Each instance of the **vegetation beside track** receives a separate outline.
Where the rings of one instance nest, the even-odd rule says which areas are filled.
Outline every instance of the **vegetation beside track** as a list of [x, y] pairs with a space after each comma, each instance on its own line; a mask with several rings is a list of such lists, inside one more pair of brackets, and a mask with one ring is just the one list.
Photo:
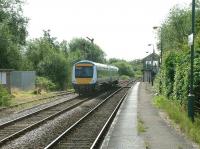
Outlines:
[[163, 96], [155, 96], [153, 102], [154, 105], [159, 108], [163, 110], [164, 110], [172, 121], [179, 126], [180, 130], [186, 134], [187, 136], [200, 145], [200, 118], [196, 117], [194, 123], [189, 119], [186, 111], [183, 105], [180, 104], [180, 101], [176, 100], [170, 100]]
[[137, 120], [138, 120], [137, 123], [137, 129], [139, 134], [147, 131], [145, 130], [147, 129], [144, 124], [144, 123], [140, 117], [138, 117]]
[[[32, 91], [15, 91], [9, 99], [9, 103], [7, 104], [1, 105], [1, 107], [0, 109], [7, 109], [7, 108], [11, 109], [11, 107], [14, 111], [18, 111], [35, 106], [36, 105], [46, 103], [52, 101], [53, 101], [57, 98], [53, 98], [60, 95], [66, 94], [68, 92], [42, 92], [42, 94], [38, 95], [34, 94], [34, 92]], [[73, 92], [71, 89], [69, 92]], [[10, 96], [9, 93], [8, 95]]]

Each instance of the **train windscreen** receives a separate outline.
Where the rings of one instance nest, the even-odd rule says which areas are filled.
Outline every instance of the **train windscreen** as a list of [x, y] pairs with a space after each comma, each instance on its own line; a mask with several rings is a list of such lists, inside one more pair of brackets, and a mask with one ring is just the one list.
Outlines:
[[92, 78], [93, 76], [93, 67], [91, 66], [76, 66], [75, 69], [75, 77], [78, 78]]

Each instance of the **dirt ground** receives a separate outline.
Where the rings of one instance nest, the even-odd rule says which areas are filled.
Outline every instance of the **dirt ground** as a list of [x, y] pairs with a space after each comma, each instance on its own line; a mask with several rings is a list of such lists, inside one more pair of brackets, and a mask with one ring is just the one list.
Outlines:
[[138, 117], [143, 123], [145, 131], [139, 134], [144, 140], [146, 148], [147, 149], [198, 149], [199, 147], [191, 141], [185, 137], [182, 133], [178, 132], [166, 119], [161, 116], [163, 112], [159, 110], [152, 105], [152, 102], [153, 94], [151, 85], [147, 83], [141, 83], [139, 88], [138, 111]]

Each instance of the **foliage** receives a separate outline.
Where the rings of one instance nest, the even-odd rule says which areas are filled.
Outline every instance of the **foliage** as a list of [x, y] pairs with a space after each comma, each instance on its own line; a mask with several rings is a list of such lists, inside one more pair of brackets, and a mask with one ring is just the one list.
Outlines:
[[179, 6], [176, 6], [171, 9], [168, 17], [162, 25], [161, 29], [162, 33], [162, 47], [164, 51], [169, 50], [181, 50], [185, 45], [185, 44], [187, 45], [188, 34], [190, 33], [191, 27], [191, 12], [186, 8], [183, 9], [178, 7]]
[[68, 68], [67, 67], [67, 61], [63, 55], [61, 54], [55, 53], [51, 55], [45, 57], [43, 61], [42, 61], [38, 64], [38, 68], [37, 70], [39, 76], [49, 76], [47, 77], [53, 81], [53, 82], [57, 83], [58, 88], [64, 89], [66, 84], [67, 73], [67, 69], [70, 69]]
[[145, 130], [147, 129], [144, 125], [144, 123], [140, 117], [138, 117], [137, 128], [139, 134], [147, 131]]
[[62, 43], [57, 42], [55, 37], [51, 37], [50, 32], [50, 30], [46, 31], [44, 31], [44, 35], [41, 38], [29, 41], [27, 48], [26, 54], [27, 60], [24, 67], [28, 65], [29, 69], [31, 67], [36, 70], [38, 75], [41, 76], [49, 78], [49, 79], [55, 83], [58, 89], [65, 89], [66, 87], [67, 76], [70, 75], [68, 69], [71, 69], [68, 62], [67, 57], [68, 53], [67, 52], [66, 42], [63, 41]]
[[170, 118], [171, 119], [177, 124], [178, 124], [181, 130], [182, 131], [192, 138], [194, 141], [200, 144], [200, 119], [198, 118], [196, 118], [194, 124], [188, 117], [187, 112], [185, 112], [185, 107], [181, 106], [179, 102], [175, 100], [169, 100], [166, 98], [162, 96], [156, 96], [153, 101], [153, 104], [158, 107], [162, 109], [167, 113]]
[[111, 59], [109, 63], [113, 65], [118, 67], [119, 69], [119, 74], [121, 75], [125, 75], [130, 77], [134, 77], [134, 74], [133, 69], [130, 63], [124, 60], [115, 59]]
[[196, 58], [194, 62], [194, 94], [195, 94], [197, 99], [200, 100], [200, 57], [198, 58]]
[[120, 78], [120, 80], [129, 80], [131, 78], [129, 76], [125, 75], [121, 75]]
[[177, 57], [177, 58], [175, 74], [174, 80], [173, 91], [173, 99], [181, 100], [181, 102], [183, 102], [187, 100], [188, 92], [189, 88], [188, 90], [189, 82], [188, 83], [189, 74], [189, 68], [188, 53], [181, 53], [175, 57]]
[[[164, 54], [163, 58], [163, 62], [159, 73], [156, 78], [156, 85], [155, 85], [157, 92], [171, 99], [180, 100], [182, 104], [186, 106], [188, 97], [190, 80], [190, 48], [187, 44], [187, 35], [191, 33], [191, 8], [181, 8], [176, 6], [171, 9], [168, 17], [161, 27], [162, 36], [163, 50]], [[196, 30], [195, 49], [194, 72], [194, 92], [196, 99], [200, 99], [200, 93], [199, 95], [200, 85], [199, 73], [200, 71], [200, 64], [199, 60], [200, 56], [200, 41], [199, 22], [200, 14], [198, 10], [196, 16]], [[199, 1], [197, 1], [197, 10], [199, 9]]]
[[0, 106], [8, 106], [10, 103], [11, 97], [8, 92], [7, 89], [5, 89], [1, 84], [0, 87]]
[[47, 91], [51, 90], [49, 91], [54, 90], [56, 89], [56, 85], [50, 80], [44, 77], [37, 77], [36, 80], [36, 84], [37, 88], [39, 88]]
[[104, 59], [105, 54], [99, 46], [88, 41], [88, 40], [81, 38], [74, 38], [74, 39], [70, 41], [69, 45], [70, 57], [72, 62], [75, 63], [77, 61], [85, 59], [90, 60], [95, 62], [104, 63], [105, 61], [105, 57]]
[[44, 31], [43, 37], [37, 38], [39, 39], [30, 40], [27, 45], [26, 54], [27, 57], [31, 62], [35, 70], [36, 69], [37, 69], [39, 63], [44, 60], [45, 57], [51, 55], [55, 53], [59, 53], [60, 51], [59, 46], [55, 39], [55, 38], [50, 36], [50, 30], [46, 31]]
[[134, 72], [135, 78], [141, 78], [142, 76], [143, 63], [142, 60], [138, 59], [130, 61], [130, 63], [132, 66], [132, 68]]
[[22, 7], [21, 9], [23, 2], [20, 0], [1, 0], [0, 3], [0, 44], [1, 42], [0, 49], [0, 68], [11, 68], [20, 69], [21, 65], [22, 58], [21, 53], [21, 48], [25, 43], [26, 36], [27, 34], [26, 28], [27, 20], [22, 14]]
[[156, 82], [159, 83], [157, 90], [159, 90], [159, 94], [160, 93], [168, 97], [170, 97], [173, 91], [173, 85], [175, 73], [176, 59], [176, 53], [174, 52], [167, 52], [169, 53], [165, 53], [163, 60], [164, 58], [163, 63], [160, 69], [161, 69], [156, 78]]

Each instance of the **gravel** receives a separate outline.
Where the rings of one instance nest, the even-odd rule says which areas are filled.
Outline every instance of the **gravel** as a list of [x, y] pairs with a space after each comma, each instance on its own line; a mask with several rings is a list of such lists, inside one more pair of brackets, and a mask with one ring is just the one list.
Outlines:
[[[102, 101], [98, 99], [103, 97], [101, 96], [102, 97], [92, 99], [78, 107], [66, 113], [65, 113], [54, 119], [49, 121], [40, 127], [36, 129], [25, 134], [25, 135], [18, 138], [13, 141], [9, 142], [0, 148], [6, 149], [15, 148], [15, 149], [36, 148], [42, 148], [48, 144], [65, 130], [68, 128], [80, 118], [84, 115], [90, 110], [98, 104], [98, 103]], [[102, 95], [105, 96], [105, 95], [106, 94]]]
[[57, 97], [55, 100], [55, 101], [50, 102], [43, 104], [35, 106], [31, 108], [27, 109], [11, 114], [4, 117], [0, 118], [0, 125], [2, 125], [2, 124], [15, 119], [21, 117], [26, 116], [24, 115], [30, 114], [45, 108], [50, 106], [55, 105], [64, 101], [74, 98], [78, 96], [77, 94], [68, 94], [70, 95], [66, 95], [61, 97]]

